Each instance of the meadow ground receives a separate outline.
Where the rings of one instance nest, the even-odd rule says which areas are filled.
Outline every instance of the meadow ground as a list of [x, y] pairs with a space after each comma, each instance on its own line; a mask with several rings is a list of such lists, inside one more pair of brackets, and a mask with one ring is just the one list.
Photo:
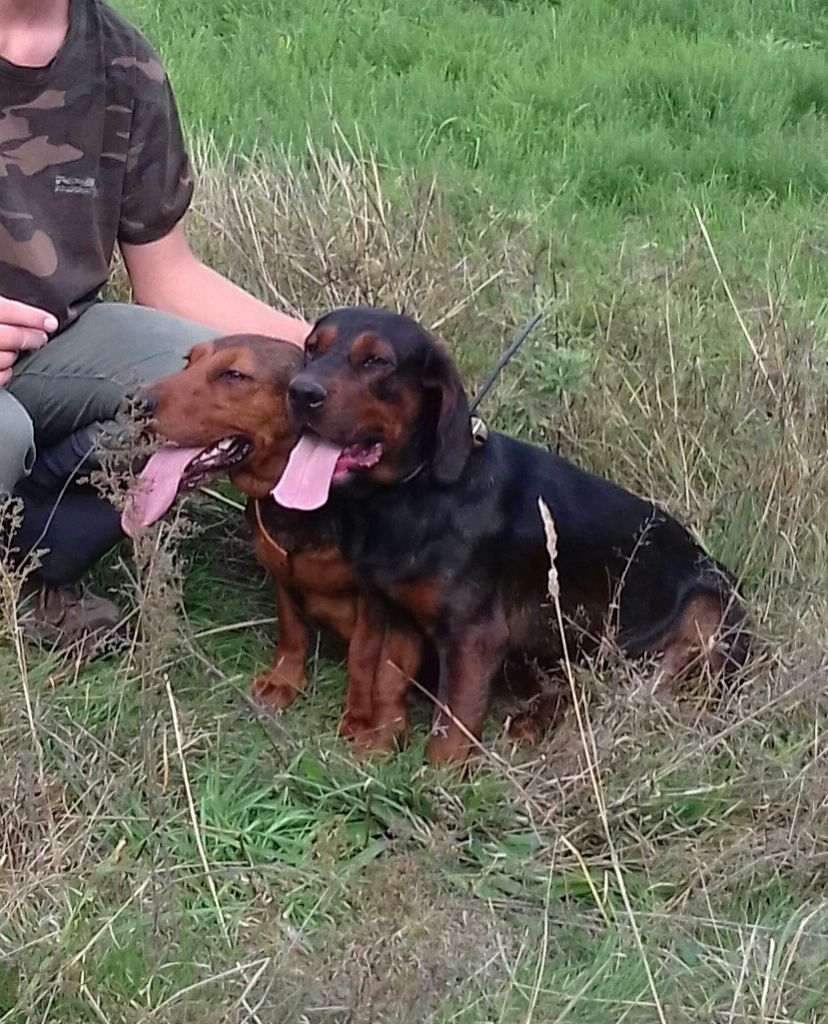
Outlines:
[[491, 717], [490, 756], [464, 780], [422, 766], [426, 704], [417, 701], [415, 738], [408, 748], [382, 765], [356, 762], [335, 734], [343, 681], [339, 651], [321, 646], [309, 695], [279, 719], [257, 715], [244, 697], [252, 674], [270, 657], [270, 590], [251, 559], [229, 488], [188, 502], [178, 519], [102, 567], [96, 583], [120, 594], [136, 635], [128, 656], [87, 668], [15, 644], [12, 578], [2, 577], [0, 680], [0, 1022], [522, 1022], [798, 1023], [828, 1021], [828, 806], [825, 674], [828, 667], [828, 441], [827, 14], [823, 0], [681, 0], [393, 3], [123, 0], [119, 6], [145, 28], [168, 64], [200, 169], [193, 238], [203, 255], [259, 294], [311, 316], [338, 302], [398, 305], [441, 330], [474, 386], [518, 323], [540, 304], [548, 315], [486, 403], [490, 422], [548, 445], [666, 504], [744, 578], [763, 643], [741, 686], [724, 694], [695, 691], [677, 704], [651, 696], [645, 679], [609, 655], [571, 680], [581, 710], [534, 751], [511, 751], [501, 735], [507, 701]]

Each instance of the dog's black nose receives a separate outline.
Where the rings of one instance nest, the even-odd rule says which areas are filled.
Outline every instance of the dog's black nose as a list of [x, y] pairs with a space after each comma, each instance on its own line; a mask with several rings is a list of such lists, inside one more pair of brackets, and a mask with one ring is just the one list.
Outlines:
[[327, 395], [326, 387], [315, 381], [300, 378], [294, 379], [289, 388], [289, 398], [292, 406], [298, 411], [308, 411], [318, 409], [324, 402]]

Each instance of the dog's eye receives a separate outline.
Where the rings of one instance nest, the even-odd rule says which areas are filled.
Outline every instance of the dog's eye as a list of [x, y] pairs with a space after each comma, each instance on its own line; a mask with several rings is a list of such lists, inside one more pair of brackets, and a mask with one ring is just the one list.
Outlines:
[[251, 378], [242, 372], [232, 369], [228, 369], [219, 374], [219, 379], [231, 382], [238, 382], [251, 380]]
[[370, 355], [362, 361], [362, 368], [377, 368], [387, 366], [389, 365], [389, 361], [377, 355]]

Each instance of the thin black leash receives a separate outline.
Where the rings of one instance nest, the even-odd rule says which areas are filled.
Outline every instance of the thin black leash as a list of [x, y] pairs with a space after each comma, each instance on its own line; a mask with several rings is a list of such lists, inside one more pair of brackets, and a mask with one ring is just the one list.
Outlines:
[[502, 371], [521, 346], [531, 332], [537, 325], [543, 317], [543, 313], [539, 312], [522, 326], [509, 346], [502, 354], [497, 363], [478, 390], [469, 407], [470, 414], [474, 414], [478, 406], [489, 391]]

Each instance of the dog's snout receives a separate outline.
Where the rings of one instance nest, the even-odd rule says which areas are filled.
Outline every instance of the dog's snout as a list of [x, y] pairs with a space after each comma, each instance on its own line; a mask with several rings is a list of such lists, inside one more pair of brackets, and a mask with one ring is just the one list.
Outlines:
[[303, 412], [318, 409], [324, 402], [328, 392], [323, 385], [315, 381], [298, 377], [291, 384], [289, 388], [289, 397], [291, 405], [298, 411]]

